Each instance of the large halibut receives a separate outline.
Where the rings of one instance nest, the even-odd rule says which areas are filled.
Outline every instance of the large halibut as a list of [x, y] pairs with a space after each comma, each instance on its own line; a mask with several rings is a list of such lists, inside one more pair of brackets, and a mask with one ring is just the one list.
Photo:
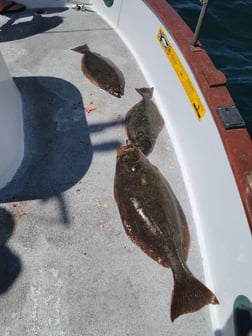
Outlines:
[[112, 95], [119, 98], [124, 95], [125, 81], [124, 76], [122, 72], [112, 61], [105, 57], [97, 53], [90, 51], [89, 47], [88, 48], [87, 44], [74, 48], [72, 50], [83, 54], [81, 62], [81, 69], [84, 75], [95, 85], [108, 92]]
[[152, 151], [156, 142], [156, 140], [164, 125], [164, 121], [158, 110], [157, 106], [155, 104], [152, 100], [153, 88], [136, 88], [136, 91], [142, 96], [142, 100], [136, 104], [127, 112], [125, 122], [127, 135], [131, 143], [132, 143], [146, 155], [150, 154]]
[[218, 300], [214, 294], [197, 279], [193, 275], [186, 265], [186, 260], [189, 247], [189, 233], [185, 216], [180, 204], [167, 181], [157, 168], [151, 164], [144, 154], [133, 145], [127, 145], [117, 149], [117, 158], [114, 182], [114, 194], [124, 228], [129, 238], [137, 245], [148, 255], [163, 266], [172, 268], [174, 283], [170, 315], [173, 322], [180, 315], [196, 311], [208, 304], [217, 304]]

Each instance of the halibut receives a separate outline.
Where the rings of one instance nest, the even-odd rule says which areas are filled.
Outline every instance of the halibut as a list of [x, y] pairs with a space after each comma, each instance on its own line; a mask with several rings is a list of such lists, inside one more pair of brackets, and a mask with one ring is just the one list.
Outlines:
[[112, 61], [105, 57], [104, 57], [97, 53], [90, 51], [90, 50], [87, 44], [80, 46], [73, 49], [72, 50], [83, 54], [81, 62], [81, 69], [84, 75], [95, 85], [106, 91], [112, 95], [119, 98], [124, 95], [125, 81], [124, 76], [122, 72]]
[[152, 151], [156, 142], [156, 140], [164, 125], [164, 121], [154, 102], [151, 100], [153, 93], [154, 88], [136, 88], [136, 90], [143, 98], [140, 102], [136, 104], [127, 112], [125, 122], [127, 135], [131, 143], [132, 143], [146, 155], [149, 155]]
[[197, 279], [194, 276], [188, 268], [186, 262], [190, 241], [190, 237], [186, 220], [184, 213], [179, 203], [168, 182], [156, 167], [152, 165], [143, 153], [132, 144], [121, 147], [117, 149], [117, 158], [114, 182], [114, 194], [124, 228], [129, 238], [149, 256], [157, 262], [165, 267], [170, 267], [173, 273], [174, 287], [172, 297], [170, 317], [173, 322], [180, 315], [196, 311], [208, 304], [217, 304], [219, 303], [215, 295]]

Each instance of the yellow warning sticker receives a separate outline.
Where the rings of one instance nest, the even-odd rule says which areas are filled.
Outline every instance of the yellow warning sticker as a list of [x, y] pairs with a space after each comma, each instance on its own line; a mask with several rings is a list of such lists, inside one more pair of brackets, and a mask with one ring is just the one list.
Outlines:
[[189, 76], [180, 59], [174, 49], [172, 45], [162, 28], [159, 29], [157, 36], [157, 40], [158, 40], [171, 64], [177, 75], [190, 101], [194, 111], [200, 122], [205, 114], [206, 110], [193, 84]]

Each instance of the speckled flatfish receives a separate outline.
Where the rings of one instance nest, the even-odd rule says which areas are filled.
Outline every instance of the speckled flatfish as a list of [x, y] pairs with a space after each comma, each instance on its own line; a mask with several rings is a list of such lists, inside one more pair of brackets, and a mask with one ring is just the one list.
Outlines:
[[170, 267], [173, 273], [174, 283], [174, 287], [172, 297], [170, 317], [173, 322], [180, 315], [196, 311], [208, 304], [217, 304], [218, 301], [215, 295], [195, 277], [187, 267], [186, 262], [190, 238], [186, 218], [180, 204], [167, 181], [158, 168], [151, 164], [147, 157], [139, 150], [134, 145], [130, 144], [117, 149], [117, 156], [116, 169], [114, 181], [114, 193], [123, 225], [128, 237], [149, 256], [160, 264], [166, 267]]
[[158, 110], [157, 106], [155, 104], [152, 100], [153, 88], [136, 88], [136, 91], [142, 96], [142, 100], [136, 104], [127, 112], [125, 122], [127, 135], [131, 143], [132, 143], [146, 155], [150, 154], [154, 147], [157, 138], [164, 125], [164, 121]]
[[81, 62], [81, 69], [84, 75], [95, 85], [108, 92], [112, 95], [119, 98], [124, 95], [125, 81], [124, 76], [122, 72], [112, 61], [105, 57], [97, 53], [90, 51], [89, 47], [88, 48], [87, 44], [74, 48], [72, 50], [83, 54]]

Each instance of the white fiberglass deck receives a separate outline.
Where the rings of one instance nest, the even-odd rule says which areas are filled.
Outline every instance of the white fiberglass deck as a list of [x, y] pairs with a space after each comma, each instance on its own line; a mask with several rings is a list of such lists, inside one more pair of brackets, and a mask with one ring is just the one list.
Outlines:
[[[173, 283], [171, 271], [163, 268], [149, 258], [126, 237], [113, 196], [113, 184], [117, 146], [125, 143], [126, 135], [123, 123], [125, 114], [140, 98], [134, 88], [148, 85], [129, 51], [112, 29], [94, 13], [77, 11], [71, 8], [58, 9], [48, 9], [46, 14], [38, 15], [32, 9], [10, 17], [1, 17], [0, 45], [3, 56], [22, 96], [24, 118], [25, 156], [20, 169], [11, 183], [0, 192], [1, 263], [0, 294], [0, 336], [24, 335], [29, 336], [101, 336], [125, 335], [137, 336], [194, 335], [212, 335], [208, 306], [195, 313], [182, 316], [172, 324], [170, 320], [170, 302]], [[193, 273], [207, 285], [204, 279], [195, 231], [188, 199], [169, 137], [164, 128], [150, 157], [151, 162], [160, 168], [172, 186], [182, 205], [188, 219], [191, 236], [191, 245], [188, 263]], [[113, 60], [124, 72], [126, 83], [124, 98], [118, 99], [92, 85], [83, 75], [80, 69], [81, 55], [69, 50], [86, 42], [91, 49]], [[11, 264], [11, 273], [6, 271]]]

